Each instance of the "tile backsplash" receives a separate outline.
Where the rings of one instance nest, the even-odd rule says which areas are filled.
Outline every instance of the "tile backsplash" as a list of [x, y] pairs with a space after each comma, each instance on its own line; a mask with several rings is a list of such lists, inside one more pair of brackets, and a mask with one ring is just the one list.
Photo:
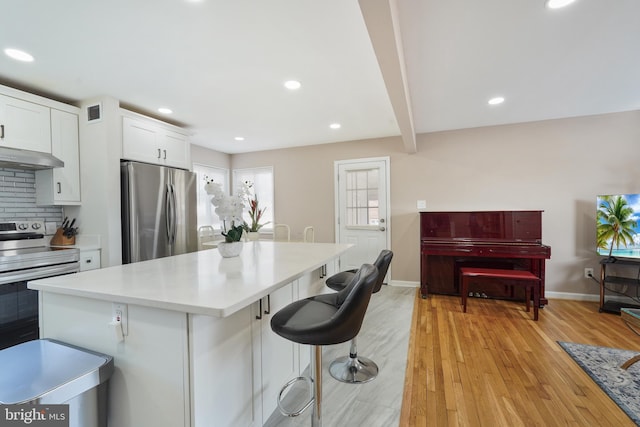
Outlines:
[[63, 215], [63, 208], [59, 206], [36, 206], [35, 183], [35, 171], [9, 168], [0, 168], [0, 222], [5, 221], [17, 221], [22, 220], [33, 221], [37, 220], [51, 222], [62, 223]]

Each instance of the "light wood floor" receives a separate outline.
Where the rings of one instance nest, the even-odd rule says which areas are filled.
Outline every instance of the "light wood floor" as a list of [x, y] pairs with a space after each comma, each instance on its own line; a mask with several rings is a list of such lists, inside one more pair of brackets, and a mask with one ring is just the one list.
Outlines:
[[634, 426], [633, 422], [568, 355], [558, 344], [557, 340], [627, 349], [640, 350], [640, 338], [627, 328], [617, 315], [599, 313], [597, 303], [553, 300], [540, 312], [540, 319], [535, 323], [520, 303], [472, 298], [468, 300], [467, 314], [462, 314], [458, 297], [434, 295], [423, 301], [416, 292], [405, 385], [400, 423], [401, 427], [445, 426]]

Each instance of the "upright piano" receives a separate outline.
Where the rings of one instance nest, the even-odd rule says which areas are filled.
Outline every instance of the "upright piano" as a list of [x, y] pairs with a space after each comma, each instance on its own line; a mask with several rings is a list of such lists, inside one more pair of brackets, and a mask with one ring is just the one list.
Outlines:
[[[545, 293], [545, 261], [551, 257], [551, 247], [542, 244], [541, 211], [471, 211], [469, 212], [420, 212], [421, 254], [421, 297], [426, 298], [429, 293], [455, 295], [459, 295], [459, 271], [461, 267], [476, 267], [527, 270], [541, 278], [541, 304], [547, 304]], [[504, 283], [483, 283], [482, 293], [495, 298], [524, 299], [524, 292], [520, 295], [514, 295], [514, 286]]]

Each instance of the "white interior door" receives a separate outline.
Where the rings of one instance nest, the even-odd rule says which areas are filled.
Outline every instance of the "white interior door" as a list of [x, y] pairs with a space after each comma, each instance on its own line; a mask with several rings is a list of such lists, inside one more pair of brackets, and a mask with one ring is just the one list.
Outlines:
[[335, 162], [336, 188], [336, 242], [352, 244], [356, 245], [340, 257], [340, 270], [357, 269], [364, 263], [373, 263], [379, 254], [381, 250], [389, 248], [390, 232], [388, 217], [389, 196], [388, 192], [389, 184], [389, 158], [377, 158], [342, 161]]

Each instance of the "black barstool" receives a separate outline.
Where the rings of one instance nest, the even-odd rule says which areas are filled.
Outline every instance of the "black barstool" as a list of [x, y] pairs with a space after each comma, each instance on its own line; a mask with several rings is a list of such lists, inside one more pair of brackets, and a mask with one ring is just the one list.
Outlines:
[[283, 414], [289, 416], [297, 416], [313, 403], [312, 420], [312, 427], [321, 427], [322, 423], [321, 413], [322, 391], [322, 346], [337, 344], [353, 339], [359, 332], [378, 274], [377, 268], [370, 264], [364, 264], [357, 272], [349, 283], [342, 291], [332, 294], [326, 294], [314, 296], [291, 303], [276, 313], [271, 319], [271, 327], [273, 331], [284, 338], [297, 343], [313, 345], [311, 365], [311, 381], [313, 385], [313, 393], [310, 400], [299, 412], [288, 412], [282, 409], [280, 400], [285, 389], [298, 380], [305, 380], [304, 376], [297, 378], [287, 383], [281, 391], [278, 401], [278, 406]]
[[[357, 336], [351, 340], [351, 345], [349, 355], [340, 357], [334, 360], [331, 364], [329, 369], [331, 376], [340, 381], [353, 384], [360, 383], [364, 383], [372, 380], [377, 376], [379, 369], [375, 362], [365, 357], [358, 356], [357, 351]], [[393, 256], [393, 252], [389, 250], [382, 250], [374, 263], [378, 270], [378, 276], [374, 287], [372, 293], [377, 293], [381, 288]], [[327, 286], [335, 290], [340, 291], [344, 289], [356, 273], [356, 270], [348, 270], [335, 274], [326, 280]]]

